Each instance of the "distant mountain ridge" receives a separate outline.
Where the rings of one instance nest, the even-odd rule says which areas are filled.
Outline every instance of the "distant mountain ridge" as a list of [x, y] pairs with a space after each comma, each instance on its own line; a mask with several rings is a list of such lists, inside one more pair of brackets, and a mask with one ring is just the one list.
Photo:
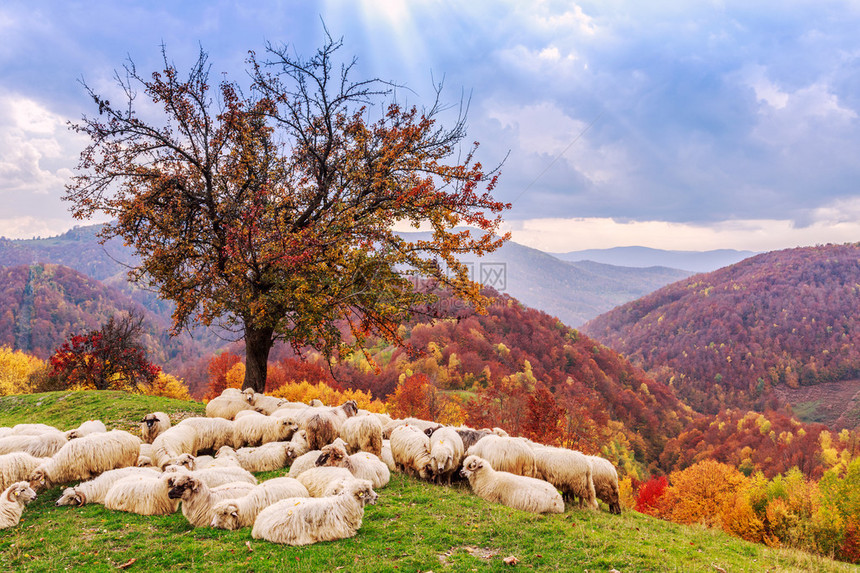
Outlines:
[[662, 250], [638, 246], [628, 246], [605, 249], [580, 250], [563, 253], [551, 253], [557, 258], [567, 261], [592, 261], [605, 264], [640, 268], [656, 266], [661, 266], [686, 270], [692, 273], [709, 272], [725, 267], [757, 254], [753, 251], [743, 251], [728, 249], [724, 249], [704, 251], [688, 251]]

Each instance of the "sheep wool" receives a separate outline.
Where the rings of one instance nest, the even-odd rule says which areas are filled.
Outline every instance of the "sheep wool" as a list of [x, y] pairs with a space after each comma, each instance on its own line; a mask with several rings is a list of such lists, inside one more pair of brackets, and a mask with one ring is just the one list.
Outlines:
[[205, 413], [206, 417], [214, 418], [219, 417], [232, 421], [237, 413], [244, 410], [253, 410], [253, 406], [242, 396], [241, 392], [237, 392], [235, 396], [231, 394], [225, 395], [226, 391], [234, 389], [227, 389], [222, 395], [211, 400], [206, 404]]
[[36, 457], [50, 457], [57, 453], [68, 441], [64, 433], [57, 431], [50, 431], [39, 434], [12, 434], [6, 437], [0, 438], [0, 454], [6, 454], [20, 451], [28, 453]]
[[145, 443], [152, 444], [156, 437], [171, 427], [169, 415], [163, 412], [154, 412], [146, 415], [141, 421], [140, 427], [142, 439]]
[[433, 475], [433, 471], [430, 456], [430, 438], [419, 428], [409, 424], [398, 426], [392, 431], [390, 440], [392, 456], [398, 470], [421, 479], [430, 479]]
[[482, 438], [467, 451], [465, 455], [475, 455], [484, 459], [497, 471], [503, 471], [529, 477], [537, 476], [535, 453], [527, 441], [523, 438], [502, 437], [495, 434], [491, 434]]
[[181, 454], [186, 453], [196, 457], [198, 450], [197, 430], [190, 426], [182, 426], [178, 425], [170, 428], [157, 436], [152, 443], [153, 463], [156, 467], [162, 468], [174, 462]]
[[290, 466], [290, 469], [288, 473], [288, 477], [296, 478], [303, 472], [316, 466], [316, 461], [321, 453], [321, 450], [311, 450], [296, 458]]
[[289, 451], [290, 442], [277, 441], [267, 443], [255, 448], [241, 448], [237, 450], [232, 450], [226, 446], [220, 449], [216, 455], [216, 459], [230, 458], [243, 468], [251, 472], [273, 471], [286, 467], [290, 462]]
[[0, 499], [0, 529], [4, 529], [14, 527], [19, 523], [24, 507], [36, 498], [36, 493], [25, 480], [13, 484], [4, 490]]
[[563, 448], [551, 447], [538, 444], [532, 445], [535, 454], [538, 477], [552, 484], [561, 491], [564, 497], [571, 501], [578, 499], [578, 506], [590, 509], [598, 509], [592, 475], [592, 465], [586, 456], [580, 452]]
[[347, 451], [341, 444], [330, 444], [322, 449], [319, 457], [315, 462], [317, 466], [341, 467], [350, 471], [356, 478], [370, 480], [375, 490], [384, 487], [390, 480], [390, 469], [377, 456], [368, 452], [361, 452], [351, 455], [347, 455]]
[[261, 511], [254, 523], [251, 537], [294, 546], [309, 545], [317, 542], [348, 538], [356, 534], [362, 523], [365, 504], [374, 504], [378, 496], [372, 489], [370, 482], [365, 480], [355, 480], [347, 484], [338, 495], [324, 498], [288, 498], [278, 502]]
[[259, 446], [268, 442], [289, 441], [299, 426], [287, 418], [280, 418], [263, 415], [257, 416], [245, 416], [234, 422], [234, 442], [237, 446], [241, 445], [248, 446]]
[[104, 433], [108, 431], [104, 423], [99, 420], [90, 420], [85, 422], [84, 422], [77, 428], [65, 432], [65, 435], [68, 440], [79, 438], [94, 433]]
[[620, 495], [617, 472], [613, 464], [608, 460], [604, 458], [596, 456], [587, 456], [592, 466], [592, 474], [595, 491], [597, 498], [608, 504], [610, 513], [617, 514], [621, 514]]
[[459, 470], [464, 454], [463, 442], [456, 430], [451, 427], [444, 427], [434, 431], [430, 438], [431, 447], [430, 452], [431, 463], [435, 476], [436, 482], [440, 484], [444, 482], [450, 486], [453, 474]]
[[112, 485], [105, 496], [104, 502], [105, 508], [143, 515], [168, 515], [178, 511], [179, 499], [170, 499], [168, 485], [169, 475], [161, 474], [153, 476], [143, 475], [124, 477]]
[[213, 507], [212, 511], [213, 517], [210, 525], [214, 528], [233, 530], [245, 527], [251, 527], [260, 511], [282, 499], [301, 497], [310, 497], [307, 488], [294, 478], [282, 477], [268, 480], [256, 486], [249, 494], [240, 498], [219, 501]]
[[56, 484], [89, 479], [99, 474], [112, 469], [136, 465], [139, 455], [141, 440], [130, 433], [120, 430], [113, 430], [109, 432], [91, 434], [68, 442], [49, 460], [39, 466], [30, 477], [31, 486], [46, 487]]
[[168, 497], [174, 500], [181, 500], [182, 512], [190, 524], [196, 527], [207, 526], [211, 523], [213, 517], [212, 512], [213, 507], [218, 501], [242, 497], [253, 491], [254, 485], [244, 482], [234, 482], [210, 488], [201, 480], [192, 475], [180, 473], [167, 478], [169, 490]]
[[46, 462], [50, 458], [42, 458], [33, 456], [26, 452], [14, 452], [0, 455], [0, 490], [4, 490], [12, 484], [29, 478], [37, 467]]
[[487, 461], [477, 456], [471, 455], [464, 460], [461, 474], [468, 479], [474, 493], [481, 498], [494, 503], [498, 503], [512, 508], [534, 513], [564, 513], [564, 503], [561, 496], [552, 484], [542, 480], [530, 477], [522, 476], [507, 472], [494, 470]]
[[[197, 437], [196, 446], [198, 451], [205, 450], [216, 452], [221, 446], [226, 445], [235, 446], [234, 437], [234, 422], [218, 417], [214, 418], [200, 417], [193, 417], [182, 420], [175, 427], [193, 427], [196, 431]], [[191, 455], [198, 455], [194, 453]]]
[[323, 497], [331, 494], [332, 489], [346, 482], [355, 480], [354, 476], [347, 468], [331, 467], [314, 467], [303, 472], [296, 478], [308, 491], [310, 497]]
[[353, 454], [359, 451], [369, 452], [377, 456], [381, 455], [383, 436], [382, 438], [383, 427], [381, 422], [377, 417], [369, 415], [362, 415], [349, 418], [343, 422], [340, 431], [340, 437], [347, 443], [349, 453]]
[[90, 503], [104, 504], [105, 497], [113, 485], [120, 480], [129, 477], [158, 477], [162, 473], [152, 468], [144, 468], [132, 466], [107, 471], [95, 478], [82, 482], [75, 486], [66, 488], [62, 493], [61, 497], [55, 502], [57, 506], [73, 505], [80, 506]]

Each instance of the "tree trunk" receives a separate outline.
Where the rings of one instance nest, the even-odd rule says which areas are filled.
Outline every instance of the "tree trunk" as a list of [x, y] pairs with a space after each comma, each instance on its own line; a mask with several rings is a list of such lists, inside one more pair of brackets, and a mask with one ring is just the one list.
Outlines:
[[274, 330], [270, 328], [256, 328], [246, 325], [245, 330], [246, 358], [246, 367], [243, 388], [253, 388], [255, 392], [263, 393], [265, 389], [268, 356], [274, 342], [272, 337]]

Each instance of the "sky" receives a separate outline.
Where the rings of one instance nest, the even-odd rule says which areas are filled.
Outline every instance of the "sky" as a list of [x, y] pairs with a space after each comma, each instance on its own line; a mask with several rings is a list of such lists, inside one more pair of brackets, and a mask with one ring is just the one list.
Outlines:
[[247, 51], [264, 52], [267, 41], [308, 57], [324, 42], [324, 27], [344, 44], [342, 53], [357, 58], [356, 77], [378, 78], [401, 84], [398, 96], [411, 105], [431, 105], [436, 82], [444, 81], [442, 100], [456, 106], [468, 100], [468, 140], [481, 142], [478, 157], [485, 166], [504, 162], [495, 197], [513, 205], [503, 217], [516, 242], [551, 252], [636, 245], [673, 250], [733, 249], [759, 251], [860, 240], [860, 0], [679, 1], [599, 0], [593, 2], [477, 0], [181, 1], [88, 1], [4, 0], [0, 7], [0, 237], [22, 238], [54, 236], [87, 221], [75, 221], [61, 198], [86, 142], [66, 124], [96, 112], [80, 81], [107, 95], [116, 92], [113, 75], [130, 58], [145, 73], [159, 69], [162, 44], [178, 69], [189, 69], [201, 47], [208, 52], [213, 73], [244, 82]]

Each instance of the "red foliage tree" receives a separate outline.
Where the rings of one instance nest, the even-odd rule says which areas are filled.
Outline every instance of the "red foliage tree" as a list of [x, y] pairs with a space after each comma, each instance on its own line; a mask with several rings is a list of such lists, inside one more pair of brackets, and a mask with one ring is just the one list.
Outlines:
[[227, 386], [227, 373], [242, 359], [237, 355], [228, 352], [224, 352], [211, 358], [207, 365], [207, 370], [209, 377], [205, 399], [211, 399], [219, 395]]
[[405, 378], [392, 395], [388, 396], [387, 403], [389, 412], [392, 416], [397, 418], [414, 417], [426, 420], [436, 420], [439, 413], [439, 407], [436, 388], [425, 374], [419, 373]]
[[565, 410], [557, 405], [555, 398], [545, 385], [538, 383], [535, 392], [528, 396], [528, 412], [524, 428], [526, 437], [536, 442], [549, 445], [559, 445], [564, 431], [563, 422], [567, 414]]
[[668, 479], [664, 476], [653, 477], [639, 487], [638, 494], [636, 498], [635, 510], [641, 513], [655, 515], [657, 511], [659, 501], [668, 486]]

